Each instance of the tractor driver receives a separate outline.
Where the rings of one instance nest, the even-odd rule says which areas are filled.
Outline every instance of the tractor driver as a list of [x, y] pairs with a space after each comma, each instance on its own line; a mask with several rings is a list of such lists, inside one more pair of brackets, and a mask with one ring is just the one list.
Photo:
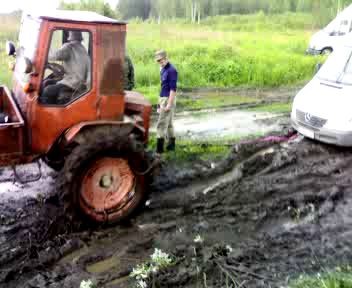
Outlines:
[[[82, 44], [83, 39], [81, 31], [69, 31], [68, 42], [63, 44], [63, 46], [58, 50], [49, 54], [49, 61], [62, 61], [62, 66], [63, 70], [61, 74], [61, 80], [57, 79], [46, 79], [43, 84], [44, 89], [41, 96], [41, 102], [45, 104], [58, 104], [62, 102], [68, 103], [73, 97], [73, 95], [84, 91], [90, 86], [90, 58], [85, 47]], [[47, 68], [53, 70], [53, 74], [56, 74], [54, 70], [55, 66], [61, 66], [56, 64], [48, 63]], [[52, 78], [56, 78], [57, 74]]]

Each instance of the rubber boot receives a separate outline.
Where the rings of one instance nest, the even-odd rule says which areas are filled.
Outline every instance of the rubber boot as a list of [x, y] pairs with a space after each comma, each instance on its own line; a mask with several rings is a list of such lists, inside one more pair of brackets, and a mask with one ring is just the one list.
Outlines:
[[158, 138], [157, 141], [157, 146], [156, 153], [161, 154], [164, 152], [164, 138]]
[[175, 151], [175, 138], [170, 138], [168, 144], [166, 148], [168, 151]]

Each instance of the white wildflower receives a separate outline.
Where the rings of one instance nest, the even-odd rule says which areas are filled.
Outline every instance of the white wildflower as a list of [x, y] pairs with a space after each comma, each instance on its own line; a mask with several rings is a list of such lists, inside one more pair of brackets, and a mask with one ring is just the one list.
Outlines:
[[157, 267], [161, 267], [161, 268], [169, 266], [172, 262], [172, 260], [168, 254], [164, 252], [159, 249], [156, 248], [154, 252], [151, 256], [152, 262], [156, 264]]
[[204, 241], [204, 240], [199, 234], [195, 237], [194, 242], [197, 243], [203, 243]]
[[151, 272], [155, 274], [159, 271], [158, 267], [154, 266], [153, 268], [152, 266]]
[[133, 269], [129, 276], [135, 278], [137, 281], [137, 288], [145, 288], [148, 286], [147, 282], [150, 278], [151, 273], [155, 274], [159, 272], [159, 270], [160, 270], [169, 266], [172, 264], [172, 260], [170, 256], [166, 253], [162, 251], [159, 249], [155, 249], [154, 253], [151, 256], [151, 261], [143, 264], [138, 265], [134, 268]]
[[226, 249], [230, 254], [233, 250], [233, 249], [230, 245], [226, 245]]
[[147, 279], [149, 275], [148, 267], [147, 266], [142, 264], [143, 265], [137, 265], [137, 267], [135, 268], [133, 268], [133, 270], [130, 275], [131, 277], [135, 277], [137, 280], [142, 279]]
[[90, 280], [86, 280], [88, 281], [83, 280], [80, 284], [80, 288], [93, 288], [95, 287], [92, 281]]
[[137, 283], [137, 287], [140, 288], [146, 288], [147, 287], [147, 283], [143, 280], [139, 280]]

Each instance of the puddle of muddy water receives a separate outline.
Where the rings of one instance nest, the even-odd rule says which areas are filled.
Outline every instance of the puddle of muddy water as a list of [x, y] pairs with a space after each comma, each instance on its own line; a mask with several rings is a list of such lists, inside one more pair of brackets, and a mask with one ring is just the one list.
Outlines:
[[[175, 129], [178, 137], [186, 137], [195, 139], [202, 138], [233, 137], [243, 137], [251, 135], [264, 134], [270, 131], [279, 129], [279, 125], [273, 121], [268, 121], [273, 123], [268, 125], [266, 120], [275, 118], [279, 115], [266, 112], [254, 112], [238, 110], [222, 111], [209, 110], [207, 111], [179, 114], [175, 117], [174, 124]], [[152, 126], [152, 131], [156, 132], [156, 127]]]
[[101, 273], [106, 272], [112, 269], [113, 268], [118, 267], [120, 263], [119, 259], [116, 257], [113, 256], [109, 258], [103, 260], [87, 266], [86, 269], [89, 273]]
[[19, 186], [12, 182], [3, 182], [5, 183], [1, 183], [1, 192], [6, 193], [16, 192], [19, 188]]
[[[14, 174], [13, 170], [9, 167], [0, 168], [0, 201], [2, 202], [12, 200], [18, 200], [26, 198], [39, 198], [47, 196], [51, 193], [54, 193], [53, 185], [55, 180], [53, 179], [52, 175], [54, 175], [52, 170], [42, 162], [41, 167], [41, 171], [38, 170], [38, 165], [34, 163], [30, 164], [22, 165], [17, 168], [17, 172], [20, 176], [20, 180], [21, 179], [27, 183], [22, 184], [17, 181], [14, 181]], [[41, 176], [40, 180], [34, 181], [34, 180], [40, 172]]]
[[124, 276], [126, 277], [123, 277], [115, 279], [112, 281], [106, 284], [107, 287], [113, 287], [111, 286], [116, 285], [124, 283], [128, 281], [130, 277], [128, 276]]
[[78, 259], [84, 255], [88, 254], [90, 251], [90, 249], [86, 246], [84, 246], [84, 247], [74, 251], [71, 253], [62, 258], [59, 262], [61, 264], [74, 262], [77, 258]]

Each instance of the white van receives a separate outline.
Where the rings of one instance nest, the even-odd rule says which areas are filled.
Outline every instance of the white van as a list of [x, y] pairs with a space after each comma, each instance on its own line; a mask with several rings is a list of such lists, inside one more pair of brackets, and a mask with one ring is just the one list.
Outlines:
[[291, 115], [291, 123], [295, 129], [306, 137], [328, 143], [344, 146], [352, 146], [352, 43], [339, 47], [330, 55], [325, 63], [310, 82], [295, 96], [293, 103]]
[[306, 52], [309, 54], [317, 55], [318, 54], [328, 54], [335, 50], [339, 45], [343, 45], [347, 39], [352, 37], [352, 4], [346, 8], [338, 14], [336, 18], [329, 23], [325, 28], [319, 31], [312, 36], [309, 46]]

